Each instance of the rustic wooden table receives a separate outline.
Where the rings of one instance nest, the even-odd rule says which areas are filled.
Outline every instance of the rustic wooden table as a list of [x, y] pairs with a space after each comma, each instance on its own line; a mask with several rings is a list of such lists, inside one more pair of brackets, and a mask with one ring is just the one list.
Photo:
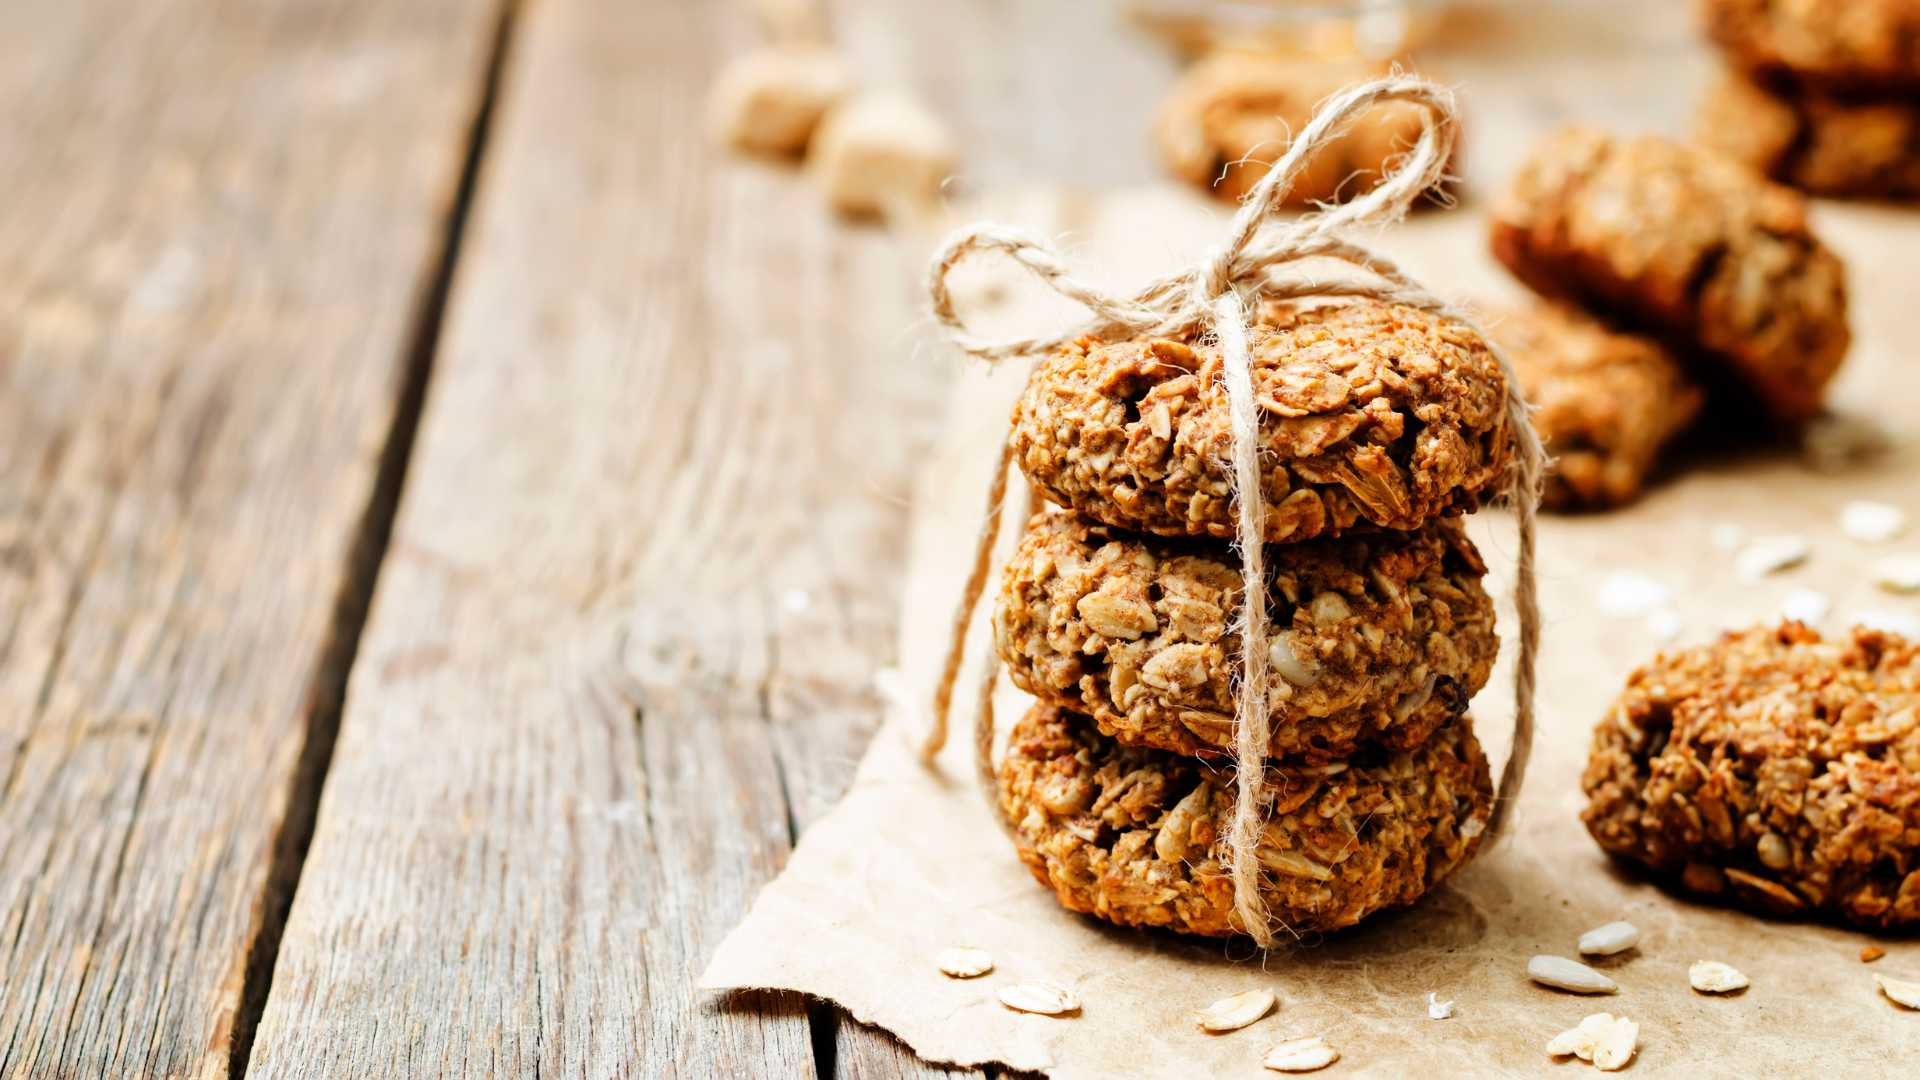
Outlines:
[[[885, 1036], [801, 999], [710, 1000], [691, 989], [699, 968], [806, 826], [837, 797], [880, 714], [873, 673], [890, 661], [908, 482], [954, 364], [916, 351], [918, 240], [834, 222], [802, 175], [716, 155], [702, 131], [703, 89], [721, 59], [757, 39], [746, 4], [618, 0], [281, 0], [251, 4], [21, 0], [0, 37], [0, 705], [0, 1076], [311, 1076], [914, 1075], [929, 1071]], [[1174, 60], [1105, 10], [1064, 2], [845, 0], [835, 25], [864, 82], [910, 84], [959, 129], [970, 189], [1034, 181], [1109, 187], [1153, 176], [1142, 127]]]

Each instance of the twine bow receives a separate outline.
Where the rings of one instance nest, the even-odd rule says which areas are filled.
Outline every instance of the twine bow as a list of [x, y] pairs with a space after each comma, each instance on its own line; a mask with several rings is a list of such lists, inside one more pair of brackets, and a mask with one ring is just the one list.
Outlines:
[[[1268, 617], [1265, 562], [1265, 505], [1259, 463], [1258, 424], [1247, 338], [1247, 315], [1259, 301], [1339, 296], [1382, 300], [1432, 312], [1474, 327], [1473, 321], [1410, 278], [1390, 259], [1340, 238], [1340, 231], [1356, 226], [1388, 224], [1403, 217], [1415, 199], [1442, 180], [1459, 130], [1452, 93], [1426, 80], [1397, 74], [1344, 90], [1324, 103], [1281, 158], [1254, 187], [1234, 217], [1228, 242], [1192, 269], [1156, 281], [1130, 296], [1115, 296], [1073, 276], [1058, 253], [1016, 229], [981, 224], [952, 235], [929, 269], [928, 287], [933, 313], [955, 346], [986, 362], [1046, 353], [1083, 337], [1182, 336], [1209, 329], [1219, 349], [1231, 420], [1231, 486], [1245, 601], [1237, 617], [1242, 657], [1233, 734], [1237, 800], [1228, 839], [1235, 909], [1242, 928], [1266, 948], [1275, 937], [1260, 891], [1259, 845], [1270, 795], [1266, 765], [1270, 738]], [[1514, 677], [1515, 709], [1513, 748], [1501, 776], [1487, 833], [1497, 837], [1521, 784], [1531, 747], [1539, 620], [1534, 581], [1534, 531], [1539, 487], [1546, 460], [1513, 369], [1496, 345], [1492, 350], [1506, 381], [1506, 404], [1519, 455], [1508, 486], [1520, 536], [1514, 595], [1520, 630]], [[1365, 196], [1286, 222], [1275, 220], [1276, 210], [1307, 162], [1370, 108], [1399, 100], [1423, 109], [1423, 129], [1411, 150]], [[1087, 322], [1050, 336], [988, 340], [971, 332], [955, 311], [947, 277], [959, 262], [982, 252], [1000, 252], [1091, 313]], [[965, 653], [964, 636], [984, 588], [1004, 500], [1012, 447], [1003, 440], [975, 558], [956, 617], [945, 669], [934, 696], [934, 724], [922, 751], [929, 762], [945, 743], [952, 693]], [[1000, 668], [989, 649], [975, 728], [977, 764], [988, 792], [994, 792], [992, 689]], [[1366, 272], [1364, 280], [1280, 276], [1281, 268], [1308, 258], [1332, 258]]]

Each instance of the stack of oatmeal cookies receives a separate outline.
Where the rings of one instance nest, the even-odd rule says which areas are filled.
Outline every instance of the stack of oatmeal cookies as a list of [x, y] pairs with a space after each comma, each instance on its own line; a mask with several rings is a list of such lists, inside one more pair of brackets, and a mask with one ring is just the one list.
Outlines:
[[1545, 493], [1547, 505], [1562, 509], [1608, 507], [1636, 498], [1664, 446], [1703, 414], [1748, 432], [1793, 432], [1822, 411], [1824, 393], [1850, 346], [1844, 266], [1813, 232], [1805, 198], [1720, 155], [1654, 136], [1624, 137], [1572, 127], [1543, 140], [1519, 169], [1492, 213], [1491, 246], [1498, 259], [1550, 303], [1506, 313], [1492, 324], [1531, 399], [1541, 407], [1535, 424], [1559, 463]]
[[1698, 140], [1731, 155], [1775, 179], [1813, 193], [1832, 196], [1907, 199], [1920, 198], [1920, 4], [1910, 0], [1702, 0], [1708, 32], [1723, 51], [1732, 68], [1710, 94], [1700, 116]]
[[[1261, 859], [1263, 899], [1274, 918], [1296, 933], [1344, 928], [1379, 910], [1413, 902], [1473, 855], [1491, 812], [1492, 781], [1465, 706], [1487, 680], [1498, 646], [1482, 560], [1457, 519], [1503, 485], [1515, 453], [1501, 370], [1485, 339], [1458, 321], [1382, 301], [1359, 300], [1323, 306], [1268, 305], [1248, 332], [1267, 510], [1267, 601], [1273, 618], [1270, 789]], [[994, 625], [996, 646], [1015, 683], [1039, 700], [1013, 730], [999, 775], [999, 802], [1029, 869], [1066, 907], [1111, 921], [1216, 936], [1239, 932], [1225, 840], [1236, 797], [1230, 748], [1240, 682], [1242, 578], [1229, 480], [1229, 412], [1218, 350], [1204, 339], [1081, 340], [1041, 360], [1013, 415], [1011, 449], [1034, 489], [1053, 505], [1035, 515], [1003, 576]]]

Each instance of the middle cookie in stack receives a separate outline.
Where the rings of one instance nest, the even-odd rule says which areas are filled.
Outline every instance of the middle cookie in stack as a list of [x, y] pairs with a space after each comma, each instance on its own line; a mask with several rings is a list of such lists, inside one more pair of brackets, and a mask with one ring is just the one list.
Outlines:
[[[1266, 808], [1262, 894], [1272, 915], [1296, 931], [1338, 929], [1382, 908], [1411, 903], [1473, 854], [1491, 809], [1492, 783], [1464, 708], [1486, 681], [1498, 646], [1481, 558], [1455, 520], [1503, 484], [1514, 453], [1500, 365], [1478, 333], [1445, 317], [1378, 301], [1354, 301], [1321, 307], [1270, 306], [1248, 333], [1267, 509], [1272, 685], [1269, 707], [1274, 803]], [[1240, 674], [1241, 562], [1226, 540], [1235, 526], [1228, 477], [1228, 409], [1217, 350], [1197, 340], [1082, 341], [1041, 361], [1013, 417], [1012, 450], [1035, 490], [1062, 507], [1037, 514], [1005, 573], [995, 619], [996, 645], [1016, 684], [1040, 702], [1015, 729], [1000, 774], [1002, 808], [1018, 835], [1023, 861], [1068, 907], [1117, 922], [1217, 935], [1239, 932], [1227, 870], [1226, 826], [1234, 801], [1230, 748]]]

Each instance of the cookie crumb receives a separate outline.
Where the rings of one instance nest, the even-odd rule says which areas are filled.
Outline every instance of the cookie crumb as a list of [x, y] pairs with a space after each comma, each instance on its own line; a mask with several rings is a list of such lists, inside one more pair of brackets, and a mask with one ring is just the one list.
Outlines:
[[1194, 1014], [1195, 1022], [1204, 1030], [1211, 1033], [1225, 1033], [1239, 1030], [1265, 1017], [1275, 1008], [1278, 999], [1270, 990], [1254, 989], [1220, 999]]
[[1626, 1017], [1616, 1018], [1606, 1012], [1586, 1016], [1577, 1027], [1562, 1032], [1547, 1044], [1547, 1053], [1553, 1057], [1573, 1056], [1589, 1062], [1602, 1071], [1616, 1071], [1625, 1067], [1637, 1048], [1638, 1025]]
[[1864, 500], [1854, 500], [1843, 505], [1840, 520], [1842, 531], [1851, 538], [1865, 542], [1883, 542], [1898, 536], [1905, 528], [1905, 514], [1900, 508], [1889, 504]]
[[1702, 960], [1691, 964], [1688, 973], [1689, 982], [1693, 989], [1701, 993], [1716, 994], [1730, 993], [1745, 989], [1749, 986], [1749, 980], [1743, 973], [1729, 965], [1718, 961]]
[[1859, 960], [1863, 963], [1871, 963], [1880, 959], [1886, 955], [1885, 950], [1877, 946], [1870, 945], [1862, 948], [1859, 954]]
[[1454, 1013], [1454, 1001], [1450, 999], [1443, 1001], [1437, 998], [1437, 993], [1430, 991], [1427, 996], [1427, 1013], [1429, 1018], [1433, 1020], [1443, 1020], [1450, 1019]]

